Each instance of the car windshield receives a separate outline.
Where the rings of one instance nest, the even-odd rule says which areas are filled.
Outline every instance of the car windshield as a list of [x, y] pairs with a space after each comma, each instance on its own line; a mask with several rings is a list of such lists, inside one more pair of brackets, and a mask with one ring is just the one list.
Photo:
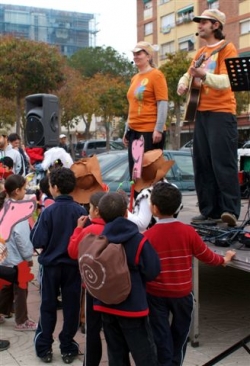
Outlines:
[[123, 143], [118, 141], [110, 141], [110, 150], [124, 150], [125, 147]]
[[249, 149], [250, 147], [250, 142], [249, 141], [245, 143], [242, 147], [243, 148]]
[[117, 154], [110, 154], [107, 153], [103, 154], [98, 154], [97, 157], [100, 165], [101, 171], [102, 172], [104, 172], [107, 166], [113, 166], [115, 162], [116, 160], [117, 162]]
[[176, 154], [173, 152], [174, 159], [178, 167], [178, 169], [184, 179], [189, 176], [194, 176], [193, 166], [192, 157], [191, 159], [189, 155], [182, 155]]
[[123, 161], [113, 169], [108, 170], [107, 172], [102, 175], [102, 179], [105, 181], [115, 182], [119, 182], [122, 183], [124, 179], [125, 174], [128, 168], [126, 161]]
[[75, 149], [78, 150], [82, 150], [84, 145], [84, 142], [79, 142], [81, 141], [77, 142]]

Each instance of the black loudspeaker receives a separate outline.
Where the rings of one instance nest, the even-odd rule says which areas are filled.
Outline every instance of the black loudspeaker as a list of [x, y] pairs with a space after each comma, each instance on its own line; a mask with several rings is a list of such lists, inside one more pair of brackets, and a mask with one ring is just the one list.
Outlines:
[[35, 95], [30, 95], [25, 98], [26, 104], [26, 142], [29, 147], [53, 147], [58, 146], [59, 142], [59, 104], [58, 97], [54, 95], [50, 94], [33, 94]]

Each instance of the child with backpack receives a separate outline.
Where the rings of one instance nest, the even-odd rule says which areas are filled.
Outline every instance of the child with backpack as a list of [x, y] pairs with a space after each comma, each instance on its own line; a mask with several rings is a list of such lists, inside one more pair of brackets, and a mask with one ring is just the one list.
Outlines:
[[[151, 194], [151, 210], [153, 215], [158, 218], [156, 224], [144, 233], [158, 254], [161, 261], [161, 272], [157, 278], [151, 282], [147, 284], [147, 295], [150, 311], [149, 315], [152, 328], [157, 349], [158, 365], [173, 365], [180, 366], [183, 364], [194, 304], [192, 290], [192, 259], [195, 257], [205, 263], [216, 266], [225, 265], [233, 258], [235, 252], [231, 250], [227, 251], [223, 257], [210, 250], [197, 233], [194, 228], [179, 221], [174, 216], [179, 209], [182, 203], [182, 197], [180, 191], [174, 186], [168, 183], [162, 182], [158, 182], [154, 187]], [[170, 313], [173, 319], [169, 322]]]
[[[129, 269], [131, 281], [131, 290], [127, 298], [120, 303], [110, 305], [95, 299], [94, 302], [94, 310], [101, 312], [102, 316], [103, 328], [108, 349], [109, 366], [119, 366], [130, 365], [129, 356], [130, 352], [137, 366], [157, 366], [157, 360], [156, 351], [148, 318], [149, 311], [146, 296], [146, 281], [151, 281], [160, 273], [160, 264], [158, 256], [155, 251], [147, 240], [143, 240], [143, 235], [139, 233], [137, 225], [127, 219], [127, 204], [123, 197], [118, 193], [106, 193], [99, 202], [98, 206], [100, 215], [106, 223], [102, 235], [106, 236], [110, 243], [122, 244], [124, 248]], [[114, 258], [110, 258], [110, 266], [118, 266]]]
[[[86, 330], [85, 328], [86, 338], [85, 361], [84, 366], [99, 366], [102, 356], [102, 343], [100, 333], [102, 325], [101, 317], [100, 313], [93, 310], [93, 298], [90, 293], [86, 290]], [[78, 259], [79, 245], [83, 238], [89, 233], [97, 234], [101, 234], [104, 228], [105, 222], [100, 216], [98, 206], [100, 199], [107, 193], [99, 191], [95, 193], [90, 196], [89, 207], [89, 216], [91, 223], [90, 225], [85, 227], [88, 217], [86, 216], [81, 216], [78, 220], [77, 226], [74, 231], [70, 239], [68, 249], [69, 256], [73, 259]]]

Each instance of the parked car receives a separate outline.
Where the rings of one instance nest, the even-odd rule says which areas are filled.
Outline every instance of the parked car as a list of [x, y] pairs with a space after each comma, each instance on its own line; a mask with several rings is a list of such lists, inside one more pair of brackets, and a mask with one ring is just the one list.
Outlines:
[[[96, 139], [98, 140], [91, 140], [81, 141], [77, 142], [75, 149], [75, 160], [96, 154], [99, 154], [104, 152], [107, 151], [107, 144], [106, 140], [100, 140]], [[122, 142], [123, 141], [114, 141], [112, 140], [109, 142], [110, 146], [110, 150], [122, 150], [126, 148]]]
[[191, 151], [193, 148], [193, 139], [189, 141], [183, 145], [180, 149], [181, 150], [187, 150]]
[[246, 149], [250, 149], [250, 141], [246, 141], [241, 147], [238, 148]]
[[[109, 186], [110, 191], [115, 191], [120, 188], [129, 194], [131, 185], [130, 181], [128, 163], [128, 152], [123, 150], [124, 151], [112, 151], [105, 153], [99, 154], [98, 157], [102, 174], [103, 182]], [[166, 179], [171, 183], [173, 183], [182, 191], [191, 191], [195, 190], [194, 179], [193, 165], [191, 153], [188, 151], [164, 150], [164, 155], [167, 160], [175, 160], [175, 163], [166, 175]]]
[[[192, 150], [193, 148], [193, 139], [189, 141], [183, 145], [180, 149], [181, 150]], [[250, 141], [248, 141], [243, 144], [239, 141], [238, 142], [238, 148], [250, 148]]]

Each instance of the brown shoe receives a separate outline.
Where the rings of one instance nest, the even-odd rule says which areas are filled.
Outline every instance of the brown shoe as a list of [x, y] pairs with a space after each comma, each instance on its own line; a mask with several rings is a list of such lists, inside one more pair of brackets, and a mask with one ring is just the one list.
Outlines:
[[223, 222], [228, 224], [228, 226], [232, 226], [233, 227], [237, 225], [237, 219], [235, 215], [231, 213], [225, 212], [221, 215], [221, 218]]

